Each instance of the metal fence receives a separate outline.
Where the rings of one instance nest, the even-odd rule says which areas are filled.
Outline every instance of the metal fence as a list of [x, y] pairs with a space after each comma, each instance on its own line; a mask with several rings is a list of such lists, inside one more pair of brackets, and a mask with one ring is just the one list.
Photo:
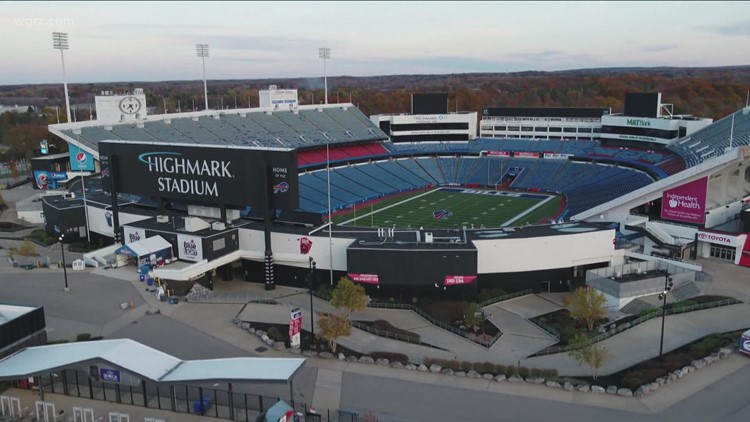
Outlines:
[[[43, 392], [70, 396], [174, 412], [240, 421], [253, 421], [281, 398], [243, 392], [231, 389], [223, 390], [218, 388], [175, 384], [161, 384], [148, 380], [138, 380], [131, 382], [110, 383], [91, 378], [81, 370], [65, 369], [39, 376], [38, 381]], [[242, 389], [241, 384], [236, 387]], [[286, 401], [291, 401], [287, 396]]]
[[534, 291], [531, 289], [528, 289], [508, 294], [486, 300], [477, 304], [482, 308], [499, 302], [527, 295], [532, 293]]
[[490, 348], [502, 335], [502, 331], [499, 331], [498, 335], [487, 341], [471, 337], [469, 333], [438, 320], [419, 308], [408, 304], [388, 303], [370, 303], [367, 307], [386, 309], [392, 309], [409, 310], [414, 312], [432, 324], [436, 326], [487, 348]]
[[528, 321], [537, 326], [544, 331], [559, 341], [560, 339], [560, 334], [556, 329], [549, 325], [541, 321], [534, 318], [530, 318], [532, 319], [528, 319]]
[[[660, 317], [661, 313], [658, 308], [654, 308], [654, 312], [650, 312], [628, 323], [623, 324], [612, 330], [591, 337], [587, 343], [578, 347], [581, 348], [602, 341], [654, 318]], [[695, 305], [678, 307], [666, 310], [665, 315], [674, 315], [683, 313], [696, 311], [737, 304], [743, 302], [736, 299], [732, 298], [724, 300]], [[574, 349], [569, 345], [564, 346], [554, 346], [538, 352], [528, 357], [534, 357], [567, 352]]]
[[359, 329], [380, 337], [397, 340], [441, 350], [446, 350], [446, 349], [426, 343], [422, 342], [417, 335], [410, 335], [379, 330], [359, 321], [351, 321], [352, 326]]

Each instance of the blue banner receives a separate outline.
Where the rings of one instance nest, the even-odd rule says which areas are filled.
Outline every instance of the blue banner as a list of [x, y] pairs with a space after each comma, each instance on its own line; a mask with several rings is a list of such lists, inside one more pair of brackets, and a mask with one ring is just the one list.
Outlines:
[[43, 170], [39, 171], [34, 171], [34, 178], [38, 189], [58, 189], [57, 181], [62, 180], [67, 180], [68, 176], [67, 172], [60, 172], [46, 171]]
[[119, 383], [121, 379], [119, 370], [110, 369], [106, 368], [100, 368], [100, 380], [104, 382], [114, 382]]
[[69, 143], [69, 147], [70, 165], [71, 171], [95, 171], [94, 156], [83, 149], [80, 149], [75, 145]]

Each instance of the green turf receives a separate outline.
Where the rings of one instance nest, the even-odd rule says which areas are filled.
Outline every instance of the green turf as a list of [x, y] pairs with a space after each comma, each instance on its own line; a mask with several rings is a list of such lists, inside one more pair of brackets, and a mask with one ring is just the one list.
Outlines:
[[[496, 227], [500, 226], [543, 200], [538, 199], [488, 195], [435, 190], [390, 198], [375, 204], [360, 207], [356, 212], [357, 220], [346, 223], [347, 226], [389, 226], [394, 224], [398, 227], [412, 227], [451, 228], [457, 225]], [[516, 226], [529, 223], [534, 224], [544, 217], [551, 216], [559, 205], [559, 198], [555, 198], [531, 213], [512, 224]], [[334, 217], [334, 222], [340, 224], [354, 218], [354, 212]], [[453, 214], [445, 219], [436, 219], [432, 213], [437, 210], [448, 210]]]

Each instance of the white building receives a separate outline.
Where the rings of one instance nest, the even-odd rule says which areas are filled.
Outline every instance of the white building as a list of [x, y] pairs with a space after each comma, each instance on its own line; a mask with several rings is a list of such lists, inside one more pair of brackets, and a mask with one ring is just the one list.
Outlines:
[[599, 138], [603, 116], [610, 115], [610, 108], [579, 108], [557, 107], [484, 107], [480, 127], [480, 136], [484, 138], [508, 138], [558, 140], [591, 140]]
[[280, 110], [290, 110], [297, 109], [299, 105], [298, 100], [298, 93], [297, 89], [277, 89], [277, 85], [269, 85], [269, 90], [259, 90], [259, 101], [261, 109]]
[[392, 142], [412, 142], [463, 141], [474, 140], [477, 136], [477, 112], [459, 112], [457, 113], [431, 114], [419, 114], [415, 115], [405, 114], [386, 114], [374, 115], [370, 117], [371, 121], [387, 134]]
[[603, 116], [601, 122], [601, 136], [602, 142], [612, 145], [640, 143], [646, 148], [655, 147], [662, 147], [679, 138], [687, 136], [711, 124], [713, 119], [688, 115], [673, 115], [673, 105], [661, 103], [661, 93], [628, 93], [625, 100], [625, 113]]

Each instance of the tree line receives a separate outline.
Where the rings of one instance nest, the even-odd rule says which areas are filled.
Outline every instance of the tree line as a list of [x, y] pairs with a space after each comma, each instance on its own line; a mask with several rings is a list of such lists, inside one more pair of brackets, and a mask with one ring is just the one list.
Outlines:
[[[483, 73], [435, 75], [397, 75], [366, 77], [328, 77], [329, 103], [353, 103], [366, 115], [385, 113], [410, 113], [412, 93], [445, 93], [449, 95], [448, 111], [476, 111], [481, 116], [482, 107], [510, 106], [561, 107], [611, 107], [614, 113], [623, 112], [625, 94], [629, 92], [662, 92], [662, 102], [673, 104], [675, 114], [690, 114], [718, 119], [744, 106], [750, 89], [750, 66], [698, 68], [594, 69], [551, 72]], [[23, 98], [32, 99], [38, 105], [35, 113], [4, 113], [0, 123], [0, 144], [6, 145], [15, 153], [29, 156], [42, 137], [54, 140], [46, 131], [47, 124], [65, 121], [64, 102], [62, 85], [28, 85], [0, 86], [0, 104], [10, 105], [10, 101], [23, 104]], [[79, 120], [88, 120], [88, 106], [101, 91], [127, 92], [139, 87], [144, 89], [151, 112], [158, 114], [202, 110], [204, 106], [202, 81], [185, 81], [69, 84], [72, 107], [84, 107], [77, 115]], [[274, 84], [281, 88], [298, 89], [300, 105], [324, 103], [323, 78], [291, 78], [252, 80], [208, 80], [209, 109], [258, 107], [258, 91]]]

